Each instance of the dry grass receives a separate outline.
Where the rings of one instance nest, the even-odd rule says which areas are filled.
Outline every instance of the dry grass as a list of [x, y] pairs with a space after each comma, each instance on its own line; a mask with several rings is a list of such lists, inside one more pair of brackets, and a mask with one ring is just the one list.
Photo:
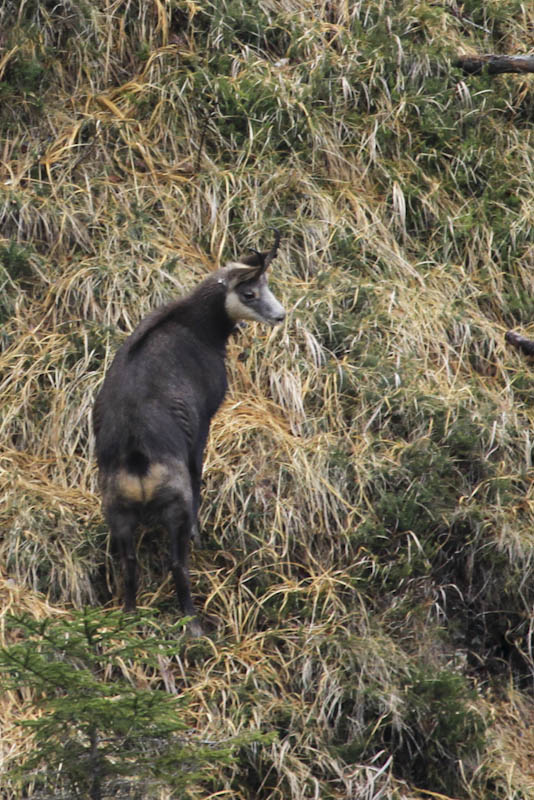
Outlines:
[[[150, 308], [193, 287], [209, 269], [267, 240], [274, 224], [284, 233], [271, 284], [290, 312], [284, 329], [270, 332], [251, 325], [229, 346], [230, 393], [213, 426], [207, 454], [201, 519], [204, 542], [192, 557], [193, 589], [213, 630], [202, 659], [193, 645], [150, 679], [188, 693], [190, 727], [201, 739], [224, 738], [247, 728], [277, 731], [277, 741], [221, 772], [214, 797], [325, 798], [534, 797], [528, 728], [531, 711], [534, 500], [532, 494], [532, 367], [504, 345], [504, 331], [513, 326], [532, 334], [533, 89], [531, 77], [465, 78], [450, 72], [449, 59], [459, 52], [522, 52], [533, 46], [534, 14], [516, 0], [463, 5], [461, 16], [427, 3], [264, 1], [255, 3], [115, 2], [26, 3], [3, 4], [0, 61], [0, 312], [2, 320], [0, 371], [1, 592], [6, 613], [59, 614], [106, 598], [106, 532], [98, 506], [89, 419], [95, 393], [120, 341]], [[464, 753], [457, 733], [434, 721], [447, 701], [418, 691], [444, 673], [463, 678], [472, 695], [452, 694], [464, 714], [486, 715], [488, 738]], [[141, 603], [175, 614], [164, 556], [141, 540]], [[31, 698], [10, 695], [3, 701], [2, 770], [31, 746], [15, 723]], [[141, 665], [131, 665], [133, 681], [145, 681]]]

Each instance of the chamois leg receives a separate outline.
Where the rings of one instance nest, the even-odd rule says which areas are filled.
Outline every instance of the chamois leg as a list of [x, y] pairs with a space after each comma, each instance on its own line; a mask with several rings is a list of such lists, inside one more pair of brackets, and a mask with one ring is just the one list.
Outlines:
[[108, 520], [111, 531], [112, 540], [116, 546], [121, 563], [124, 586], [124, 612], [131, 612], [136, 610], [137, 567], [135, 549], [135, 537], [136, 521], [134, 515], [123, 511], [111, 510], [108, 514]]
[[193, 497], [193, 510], [191, 528], [191, 538], [194, 542], [196, 547], [201, 547], [201, 539], [198, 518], [198, 511], [200, 503], [200, 486], [201, 482], [200, 477], [196, 472], [191, 473], [191, 478]]
[[188, 565], [189, 557], [189, 543], [191, 536], [193, 524], [193, 513], [187, 504], [180, 498], [175, 500], [168, 505], [162, 513], [163, 523], [168, 533], [170, 544], [171, 567], [178, 601], [184, 615], [195, 617], [190, 626], [191, 632], [195, 635], [202, 635], [202, 629], [196, 617], [196, 612], [192, 598]]

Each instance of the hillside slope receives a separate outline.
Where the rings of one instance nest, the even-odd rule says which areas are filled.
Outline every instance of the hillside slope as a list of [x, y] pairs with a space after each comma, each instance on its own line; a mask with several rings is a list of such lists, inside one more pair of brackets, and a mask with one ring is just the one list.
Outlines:
[[[200, 742], [222, 742], [247, 731], [273, 734], [272, 740], [240, 745], [233, 764], [213, 764], [212, 783], [191, 778], [186, 797], [254, 798], [534, 798], [533, 727], [534, 364], [504, 343], [508, 328], [534, 335], [534, 99], [533, 76], [465, 76], [451, 65], [458, 53], [525, 53], [534, 47], [534, 8], [517, 0], [453, 3], [280, 0], [117, 0], [5, 1], [0, 8], [0, 127], [1, 503], [0, 579], [3, 644], [12, 643], [8, 615], [69, 619], [77, 608], [121, 604], [99, 505], [89, 421], [94, 395], [121, 340], [151, 308], [192, 288], [208, 271], [252, 247], [268, 246], [275, 226], [284, 236], [270, 282], [290, 313], [281, 331], [249, 324], [229, 349], [230, 392], [214, 423], [207, 453], [201, 518], [202, 546], [192, 552], [193, 591], [211, 632], [205, 642], [178, 641], [176, 655], [150, 668], [133, 656], [120, 667], [131, 685], [170, 689], [187, 699], [188, 734]], [[9, 690], [2, 699], [1, 765], [5, 798], [33, 796], [13, 767], [36, 749], [23, 719], [38, 718], [38, 692]], [[177, 618], [163, 540], [148, 533], [140, 539], [140, 604], [159, 615], [161, 627]], [[175, 797], [172, 787], [134, 775], [121, 796]], [[59, 774], [40, 774], [41, 797], [79, 797]], [[103, 684], [115, 680], [111, 670], [98, 675]]]

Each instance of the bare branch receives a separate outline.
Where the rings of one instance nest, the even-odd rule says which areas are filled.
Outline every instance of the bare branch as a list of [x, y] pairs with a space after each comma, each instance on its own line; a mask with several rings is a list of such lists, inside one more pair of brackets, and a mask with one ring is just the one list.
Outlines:
[[505, 335], [505, 339], [508, 343], [513, 345], [524, 353], [528, 355], [534, 355], [534, 341], [526, 338], [519, 334], [515, 333], [509, 330]]
[[458, 67], [468, 74], [479, 74], [485, 70], [490, 74], [513, 73], [534, 73], [534, 56], [525, 55], [511, 56], [485, 54], [487, 55], [467, 56], [461, 56], [454, 62], [454, 66]]

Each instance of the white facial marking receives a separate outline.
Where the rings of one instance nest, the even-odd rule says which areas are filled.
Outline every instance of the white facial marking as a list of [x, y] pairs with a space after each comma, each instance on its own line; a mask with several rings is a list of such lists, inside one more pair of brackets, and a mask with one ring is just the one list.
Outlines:
[[264, 303], [268, 314], [272, 321], [272, 324], [279, 324], [284, 320], [286, 313], [282, 305], [276, 298], [266, 285], [263, 293], [262, 294], [262, 303]]
[[259, 287], [254, 286], [255, 296], [250, 302], [250, 305], [241, 298], [239, 291], [233, 290], [228, 292], [225, 301], [225, 308], [228, 315], [234, 322], [241, 320], [250, 320], [275, 325], [283, 321], [285, 315], [285, 311], [282, 306], [276, 299], [265, 284]]

